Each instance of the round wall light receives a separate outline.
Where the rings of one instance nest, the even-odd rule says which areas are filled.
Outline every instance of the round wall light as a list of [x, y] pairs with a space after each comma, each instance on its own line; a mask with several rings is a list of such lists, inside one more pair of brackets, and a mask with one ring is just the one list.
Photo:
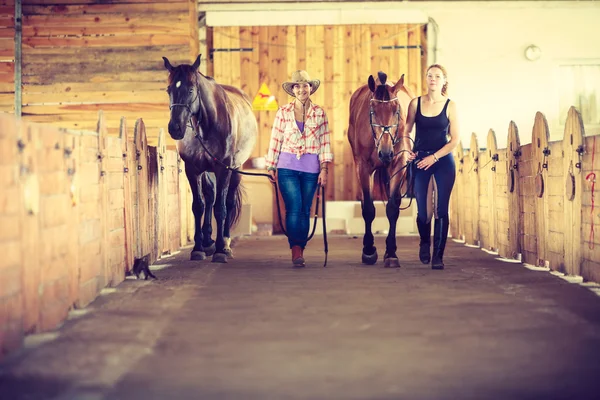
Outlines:
[[526, 59], [530, 61], [534, 61], [538, 60], [541, 56], [541, 50], [538, 46], [534, 45], [529, 45], [525, 50], [524, 54]]

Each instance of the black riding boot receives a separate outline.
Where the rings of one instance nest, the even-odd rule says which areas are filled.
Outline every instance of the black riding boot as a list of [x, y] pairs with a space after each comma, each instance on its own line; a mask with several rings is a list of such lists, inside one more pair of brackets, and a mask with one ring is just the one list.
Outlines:
[[421, 222], [417, 217], [416, 221], [420, 238], [420, 242], [419, 255], [420, 261], [424, 264], [428, 264], [431, 258], [430, 254], [431, 240], [431, 221], [427, 223]]
[[443, 218], [435, 219], [433, 238], [433, 248], [432, 264], [432, 269], [444, 269], [443, 258], [444, 251], [448, 235], [448, 231], [449, 223], [448, 218]]

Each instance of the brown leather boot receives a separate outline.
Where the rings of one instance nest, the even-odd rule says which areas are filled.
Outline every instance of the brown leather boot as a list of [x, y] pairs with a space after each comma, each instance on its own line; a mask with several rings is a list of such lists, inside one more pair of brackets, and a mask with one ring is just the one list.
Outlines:
[[304, 267], [305, 265], [305, 261], [303, 257], [303, 249], [299, 246], [293, 246], [291, 250], [292, 250], [292, 262], [294, 267]]

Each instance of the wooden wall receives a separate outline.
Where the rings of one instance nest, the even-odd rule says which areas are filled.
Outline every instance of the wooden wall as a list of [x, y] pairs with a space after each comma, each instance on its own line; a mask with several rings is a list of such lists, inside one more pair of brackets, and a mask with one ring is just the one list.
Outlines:
[[178, 251], [182, 244], [180, 231], [179, 160], [176, 151], [147, 146], [145, 127], [141, 119], [137, 120], [134, 131], [129, 140], [126, 119], [121, 120], [119, 136], [108, 136], [104, 116], [100, 113], [97, 131], [73, 131], [23, 122], [8, 115], [0, 115], [0, 215], [0, 273], [3, 277], [0, 286], [0, 354], [19, 347], [25, 334], [50, 330], [65, 319], [70, 309], [83, 307], [93, 300], [104, 287], [118, 285], [132, 266], [134, 258], [150, 253], [152, 262], [164, 254]]
[[[213, 75], [217, 81], [239, 87], [253, 99], [262, 83], [266, 84], [280, 106], [293, 100], [281, 88], [282, 82], [287, 81], [294, 70], [304, 69], [313, 77], [321, 80], [321, 87], [311, 98], [325, 109], [330, 123], [334, 156], [334, 165], [327, 188], [327, 198], [331, 200], [357, 200], [358, 184], [350, 147], [346, 137], [349, 116], [348, 111], [350, 96], [357, 88], [366, 83], [369, 75], [382, 71], [387, 72], [389, 80], [396, 82], [404, 73], [406, 83], [416, 95], [420, 95], [426, 62], [425, 26], [398, 24], [392, 25], [279, 26], [218, 27], [208, 28], [209, 49], [233, 49], [246, 48], [252, 51], [217, 51], [212, 53], [212, 61], [208, 69], [209, 75]], [[258, 143], [252, 156], [257, 157], [266, 155], [275, 111], [256, 111], [260, 129]], [[416, 46], [413, 48], [381, 49], [385, 46]]]
[[14, 112], [14, 55], [14, 11], [15, 9], [14, 0], [0, 0], [0, 112]]
[[[109, 134], [118, 135], [121, 116], [133, 120], [144, 116], [150, 144], [156, 145], [160, 128], [166, 128], [168, 120], [168, 97], [165, 92], [167, 75], [161, 56], [167, 56], [175, 63], [193, 61], [198, 52], [197, 5], [194, 0], [22, 0], [23, 23], [22, 34], [22, 111], [24, 120], [73, 129], [95, 129], [98, 111], [104, 111]], [[9, 74], [14, 66], [11, 62], [0, 62], [0, 107], [5, 111], [11, 111], [10, 104], [15, 100]], [[14, 0], [1, 0], [0, 11], [14, 18], [14, 6], [10, 6]], [[0, 29], [0, 41], [9, 44], [13, 42], [14, 29]], [[0, 27], [12, 23], [13, 18], [0, 17]], [[2, 56], [11, 57], [10, 50], [1, 47]]]
[[479, 149], [474, 134], [469, 150], [464, 150], [460, 144], [454, 154], [457, 165], [457, 179], [451, 202], [451, 232], [454, 237], [464, 239], [467, 244], [474, 245], [493, 251], [506, 258], [517, 258], [528, 264], [544, 267], [570, 275], [582, 276], [584, 280], [600, 282], [600, 238], [595, 234], [600, 227], [596, 203], [597, 189], [595, 183], [600, 143], [596, 136], [586, 137], [580, 113], [572, 106], [566, 120], [563, 139], [550, 143], [547, 120], [542, 112], [535, 113], [530, 143], [522, 145], [519, 131], [515, 123], [510, 123], [507, 132], [507, 149], [496, 149], [495, 132], [489, 131], [486, 149]]

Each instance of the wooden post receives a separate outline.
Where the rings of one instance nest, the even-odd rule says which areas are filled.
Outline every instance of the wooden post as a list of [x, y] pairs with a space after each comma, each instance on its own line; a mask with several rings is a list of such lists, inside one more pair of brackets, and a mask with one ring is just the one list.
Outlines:
[[508, 253], [500, 255], [510, 258], [520, 259], [521, 255], [521, 247], [519, 239], [519, 233], [521, 212], [520, 201], [519, 167], [520, 147], [520, 142], [517, 125], [512, 120], [509, 125], [508, 135], [507, 162], [508, 211], [509, 218], [508, 233]]
[[169, 252], [170, 248], [168, 236], [168, 210], [169, 206], [168, 201], [168, 181], [166, 140], [165, 136], [164, 129], [160, 129], [159, 132], [157, 152], [158, 170], [158, 200], [155, 211], [157, 215], [156, 221], [158, 237], [158, 256], [159, 256], [166, 252]]
[[480, 245], [479, 222], [479, 185], [479, 148], [476, 134], [472, 133], [469, 152], [471, 157], [471, 165], [469, 165], [470, 171], [467, 175], [470, 184], [469, 187], [469, 196], [471, 200], [472, 213], [471, 217], [472, 224], [471, 233], [471, 237], [467, 238], [467, 243], [475, 245]]
[[535, 216], [536, 226], [537, 248], [536, 263], [540, 266], [544, 266], [547, 259], [546, 250], [546, 240], [547, 236], [546, 221], [548, 217], [546, 201], [547, 201], [548, 178], [549, 132], [547, 121], [545, 117], [541, 112], [537, 112], [535, 118], [532, 136], [533, 155], [535, 179]]
[[148, 186], [149, 182], [148, 175], [148, 150], [145, 126], [143, 121], [140, 117], [136, 122], [134, 130], [134, 141], [136, 154], [137, 168], [137, 208], [136, 212], [137, 216], [137, 257], [141, 257], [151, 252], [149, 221], [149, 193]]
[[464, 168], [464, 149], [460, 140], [456, 148], [456, 165], [457, 169], [456, 174], [456, 181], [455, 185], [457, 186], [455, 190], [453, 190], [453, 195], [456, 200], [456, 208], [455, 215], [457, 219], [456, 224], [456, 236], [452, 235], [457, 239], [465, 240], [466, 234], [465, 204], [464, 197], [465, 192], [464, 187], [464, 177], [465, 173]]
[[488, 237], [489, 242], [486, 247], [492, 251], [497, 251], [498, 247], [497, 232], [497, 224], [496, 201], [498, 193], [496, 191], [496, 172], [498, 156], [497, 143], [495, 133], [492, 129], [489, 129], [487, 137], [487, 157], [490, 164], [487, 169], [488, 173], [488, 178], [487, 187], [483, 190], [487, 190], [488, 202], [488, 226], [489, 230]]
[[103, 275], [98, 287], [104, 287], [108, 284], [111, 275], [109, 261], [108, 214], [109, 213], [108, 198], [109, 185], [107, 183], [108, 176], [107, 165], [108, 158], [107, 149], [107, 128], [105, 118], [102, 110], [99, 110], [97, 129], [98, 137], [98, 157], [100, 176], [99, 180], [100, 202], [100, 211], [101, 247], [102, 271]]
[[133, 228], [133, 211], [131, 185], [135, 184], [135, 180], [132, 184], [130, 177], [136, 172], [130, 168], [132, 151], [129, 147], [126, 118], [122, 116], [120, 123], [120, 130], [119, 134], [121, 141], [121, 145], [123, 160], [123, 187], [124, 192], [123, 196], [124, 200], [124, 218], [125, 240], [125, 255], [124, 259], [125, 265], [125, 271], [129, 271], [132, 266], [134, 261], [135, 247]]
[[581, 232], [582, 228], [582, 200], [584, 177], [582, 170], [583, 153], [584, 149], [583, 143], [584, 129], [581, 115], [575, 107], [571, 107], [568, 112], [564, 133], [563, 143], [564, 161], [563, 165], [565, 180], [564, 217], [564, 246], [565, 272], [570, 275], [581, 275], [582, 249], [582, 236]]

